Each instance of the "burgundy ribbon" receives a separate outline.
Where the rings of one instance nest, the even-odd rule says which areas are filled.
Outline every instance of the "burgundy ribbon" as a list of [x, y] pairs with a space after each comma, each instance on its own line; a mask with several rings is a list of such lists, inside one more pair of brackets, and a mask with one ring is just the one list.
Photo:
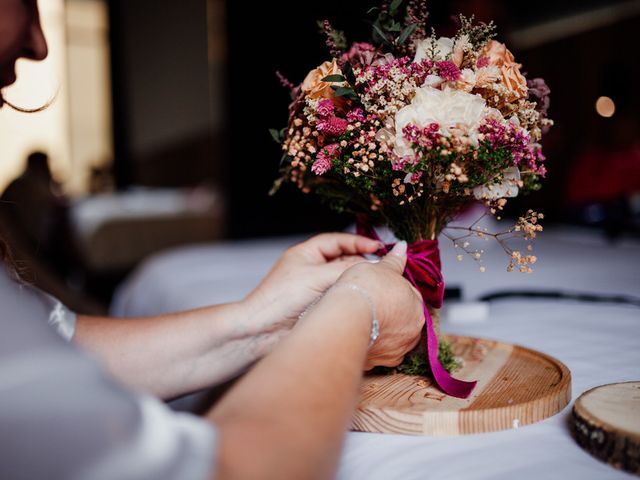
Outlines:
[[[406, 266], [403, 275], [422, 295], [426, 329], [427, 353], [430, 367], [436, 383], [440, 389], [449, 395], [460, 398], [467, 398], [475, 387], [477, 381], [469, 382], [455, 379], [446, 371], [439, 361], [438, 356], [438, 340], [427, 305], [437, 308], [442, 306], [444, 294], [444, 283], [441, 271], [440, 257], [437, 240], [421, 240], [408, 245]], [[356, 226], [357, 234], [380, 241], [378, 234], [364, 216], [358, 216]], [[375, 254], [381, 256], [386, 255], [392, 248], [394, 244], [384, 244]]]

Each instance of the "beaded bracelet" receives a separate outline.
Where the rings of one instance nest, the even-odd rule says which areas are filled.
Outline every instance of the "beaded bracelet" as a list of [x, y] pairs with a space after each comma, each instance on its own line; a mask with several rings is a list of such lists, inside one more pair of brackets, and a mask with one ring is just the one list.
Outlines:
[[375, 305], [372, 299], [366, 290], [356, 284], [341, 282], [333, 285], [322, 295], [317, 298], [299, 315], [298, 319], [300, 320], [332, 289], [340, 287], [347, 288], [360, 294], [367, 302], [370, 308], [372, 320], [370, 335], [369, 348], [373, 345], [379, 336], [380, 328], [376, 313]]

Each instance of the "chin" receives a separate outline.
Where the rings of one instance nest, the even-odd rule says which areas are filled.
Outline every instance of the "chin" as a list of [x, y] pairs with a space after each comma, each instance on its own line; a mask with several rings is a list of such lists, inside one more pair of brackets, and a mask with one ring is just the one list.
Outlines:
[[12, 69], [6, 70], [3, 73], [0, 77], [0, 89], [4, 88], [12, 84], [16, 81], [16, 74], [13, 68]]

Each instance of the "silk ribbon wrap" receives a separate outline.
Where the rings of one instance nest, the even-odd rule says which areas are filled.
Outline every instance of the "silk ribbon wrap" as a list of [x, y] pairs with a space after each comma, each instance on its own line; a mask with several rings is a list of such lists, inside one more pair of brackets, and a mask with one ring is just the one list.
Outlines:
[[[467, 398], [475, 387], [477, 381], [469, 382], [455, 379], [444, 369], [439, 360], [438, 340], [427, 305], [437, 308], [442, 306], [444, 294], [444, 283], [441, 271], [440, 257], [437, 240], [421, 240], [408, 245], [407, 252], [407, 262], [403, 275], [420, 293], [423, 299], [423, 309], [425, 318], [427, 350], [429, 365], [436, 383], [442, 391], [449, 395], [460, 398]], [[380, 241], [380, 237], [364, 216], [357, 216], [357, 234]], [[384, 245], [375, 254], [381, 256], [386, 255], [394, 245], [380, 243]]]

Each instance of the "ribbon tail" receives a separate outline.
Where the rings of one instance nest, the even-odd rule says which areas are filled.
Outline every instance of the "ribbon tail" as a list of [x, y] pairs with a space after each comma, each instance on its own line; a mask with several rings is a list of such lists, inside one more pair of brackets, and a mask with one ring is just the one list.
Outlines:
[[427, 349], [429, 364], [434, 378], [438, 386], [447, 394], [459, 398], [467, 398], [476, 386], [477, 381], [470, 382], [457, 379], [451, 376], [444, 368], [441, 364], [438, 358], [439, 351], [438, 344], [438, 339], [433, 326], [433, 322], [425, 302], [423, 308], [425, 317]]

